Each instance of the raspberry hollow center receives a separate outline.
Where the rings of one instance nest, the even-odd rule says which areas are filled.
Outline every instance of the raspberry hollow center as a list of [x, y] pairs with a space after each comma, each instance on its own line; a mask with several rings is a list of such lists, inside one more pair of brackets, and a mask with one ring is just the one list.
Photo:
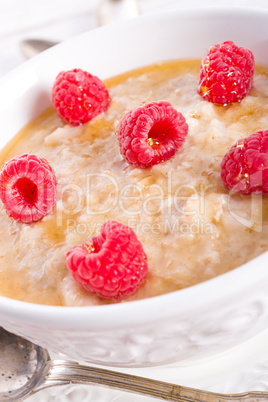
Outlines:
[[93, 243], [90, 244], [86, 243], [81, 246], [89, 253], [97, 253], [98, 251], [96, 247], [95, 247]]
[[36, 184], [26, 177], [25, 177], [18, 179], [14, 187], [19, 193], [26, 203], [30, 205], [34, 205], [36, 201], [37, 197], [37, 192], [38, 190]]
[[161, 141], [156, 138], [149, 137], [147, 140], [148, 144], [154, 149], [157, 149], [161, 147]]
[[87, 243], [84, 243], [82, 246], [87, 252], [91, 254], [92, 253], [99, 253], [99, 252], [102, 248], [102, 247], [104, 240], [100, 237], [102, 236], [98, 236], [91, 239], [91, 242]]
[[148, 134], [148, 138], [147, 141], [150, 146], [155, 149], [161, 147], [162, 142], [168, 138], [172, 137], [172, 135], [176, 133], [173, 127], [165, 121], [161, 121], [156, 123], [155, 123], [150, 130]]

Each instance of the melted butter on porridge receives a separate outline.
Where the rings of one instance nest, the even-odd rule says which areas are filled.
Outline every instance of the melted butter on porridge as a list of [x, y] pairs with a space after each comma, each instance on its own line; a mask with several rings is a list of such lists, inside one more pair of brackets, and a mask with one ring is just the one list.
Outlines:
[[[10, 219], [2, 206], [0, 213], [1, 259], [0, 275], [1, 295], [36, 303], [75, 306], [104, 304], [109, 302], [83, 290], [72, 278], [67, 268], [64, 255], [71, 248], [86, 241], [90, 237], [98, 235], [102, 224], [108, 220], [117, 220], [133, 228], [141, 241], [148, 257], [149, 275], [137, 292], [123, 301], [128, 301], [158, 295], [187, 287], [214, 277], [232, 269], [268, 250], [268, 197], [231, 195], [223, 187], [220, 176], [220, 166], [223, 156], [236, 141], [249, 135], [255, 131], [268, 128], [268, 74], [265, 68], [257, 67], [252, 91], [241, 103], [223, 107], [206, 102], [197, 94], [198, 78], [200, 61], [175, 61], [151, 66], [130, 72], [106, 81], [112, 101], [107, 111], [83, 126], [72, 127], [64, 123], [51, 108], [27, 125], [6, 147], [1, 154], [1, 164], [18, 154], [31, 153], [47, 159], [57, 174], [59, 186], [58, 202], [53, 211], [37, 223], [25, 224]], [[126, 163], [121, 156], [115, 132], [117, 122], [125, 112], [144, 102], [166, 100], [184, 115], [189, 126], [189, 134], [184, 144], [172, 159], [148, 169], [136, 169]]]

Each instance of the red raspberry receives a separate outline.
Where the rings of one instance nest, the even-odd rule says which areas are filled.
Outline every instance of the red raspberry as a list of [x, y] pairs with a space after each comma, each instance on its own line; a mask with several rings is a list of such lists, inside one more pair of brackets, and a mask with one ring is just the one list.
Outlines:
[[40, 220], [51, 211], [56, 202], [57, 188], [57, 180], [53, 170], [46, 159], [40, 158], [35, 155], [29, 154], [25, 154], [16, 157], [10, 160], [3, 165], [0, 174], [0, 197], [9, 216], [21, 222], [28, 223]]
[[252, 86], [254, 71], [254, 57], [251, 51], [245, 48], [236, 46], [233, 42], [228, 41], [218, 45], [212, 46], [207, 54], [203, 59], [200, 68], [200, 76], [198, 92], [205, 100], [218, 104], [225, 105], [234, 102], [239, 102], [248, 94]]
[[142, 245], [131, 228], [115, 221], [109, 221], [102, 226], [100, 235], [92, 238], [86, 243], [75, 247], [66, 253], [66, 259], [67, 265], [74, 279], [86, 290], [94, 293], [103, 298], [111, 298], [115, 300], [128, 296], [134, 293], [144, 280], [148, 273], [147, 258], [143, 250]]
[[221, 166], [221, 177], [224, 184], [228, 189], [234, 192], [244, 194], [257, 194], [268, 195], [268, 130], [263, 131], [258, 131], [246, 138], [237, 142], [227, 153], [224, 157]]
[[188, 133], [188, 126], [183, 115], [175, 110], [169, 102], [165, 101], [159, 101], [146, 104], [130, 111], [120, 120], [118, 127], [118, 138], [121, 151], [128, 163], [138, 168], [146, 168], [167, 160], [171, 158], [182, 145]]
[[72, 69], [74, 70], [60, 72], [56, 78], [55, 82], [52, 89], [52, 103], [59, 116], [69, 124], [74, 126], [83, 124], [87, 122], [97, 115], [106, 110], [110, 101], [108, 91], [102, 81], [98, 77], [94, 76], [87, 72], [80, 69]]

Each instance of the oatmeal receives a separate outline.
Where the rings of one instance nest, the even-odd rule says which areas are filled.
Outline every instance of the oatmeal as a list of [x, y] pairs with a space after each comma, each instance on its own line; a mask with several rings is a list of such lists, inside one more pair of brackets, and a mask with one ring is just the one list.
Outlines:
[[[108, 110], [82, 126], [72, 127], [64, 123], [51, 108], [25, 127], [11, 143], [1, 152], [1, 164], [14, 156], [26, 153], [32, 153], [49, 161], [57, 176], [59, 192], [56, 207], [40, 221], [28, 225], [10, 219], [2, 206], [0, 213], [0, 232], [1, 238], [0, 255], [2, 263], [0, 269], [1, 295], [30, 302], [55, 305], [79, 306], [103, 304], [110, 302], [82, 289], [73, 279], [66, 265], [65, 252], [99, 233], [101, 225], [108, 220], [117, 220], [134, 229], [148, 257], [149, 274], [137, 292], [123, 301], [129, 301], [158, 295], [187, 287], [214, 277], [241, 265], [268, 249], [268, 197], [232, 195], [224, 188], [220, 176], [220, 167], [223, 156], [236, 141], [268, 126], [268, 76], [266, 70], [257, 66], [252, 90], [241, 102], [224, 107], [204, 101], [197, 93], [200, 61], [175, 61], [151, 66], [116, 77], [106, 81], [112, 101]], [[166, 100], [185, 117], [189, 128], [189, 133], [183, 145], [171, 159], [147, 169], [139, 169], [127, 164], [120, 153], [116, 132], [118, 120], [129, 110], [137, 107], [143, 102]]]

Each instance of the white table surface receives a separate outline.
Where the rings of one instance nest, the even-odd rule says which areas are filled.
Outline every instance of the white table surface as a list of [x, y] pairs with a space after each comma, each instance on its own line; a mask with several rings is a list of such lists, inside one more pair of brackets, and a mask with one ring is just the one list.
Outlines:
[[[95, 11], [101, 0], [0, 0], [0, 77], [23, 62], [24, 58], [20, 50], [20, 40], [28, 38], [35, 38], [61, 41], [98, 26]], [[263, 333], [239, 346], [222, 354], [201, 361], [191, 362], [183, 362], [163, 367], [121, 370], [133, 374], [145, 376], [182, 385], [205, 389], [218, 392], [232, 393], [253, 390], [262, 390], [268, 391], [268, 331]], [[149, 402], [155, 399], [96, 387], [71, 385], [47, 390], [29, 398], [29, 402], [47, 402], [58, 401], [65, 402], [69, 401], [78, 402]], [[268, 8], [268, 0], [207, 0], [137, 0], [142, 14], [175, 6], [183, 8], [198, 6], [220, 5]], [[59, 356], [52, 355], [53, 359]]]

